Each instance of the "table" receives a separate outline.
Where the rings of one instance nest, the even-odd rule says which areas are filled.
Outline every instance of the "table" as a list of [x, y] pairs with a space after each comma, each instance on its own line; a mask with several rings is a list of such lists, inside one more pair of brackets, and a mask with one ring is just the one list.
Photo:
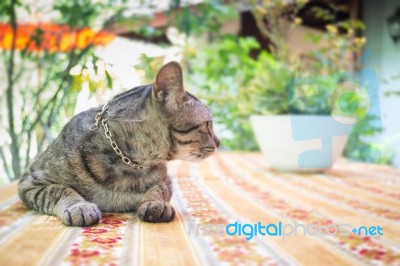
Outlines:
[[[56, 218], [31, 212], [18, 199], [15, 182], [0, 189], [0, 265], [217, 265], [221, 264], [240, 265], [372, 265], [400, 265], [400, 171], [390, 167], [341, 161], [326, 173], [312, 174], [282, 173], [269, 169], [262, 155], [258, 153], [242, 153], [222, 152], [199, 164], [176, 161], [170, 163], [169, 171], [174, 181], [174, 194], [172, 202], [178, 214], [174, 222], [161, 224], [152, 224], [139, 221], [134, 213], [118, 214], [105, 214], [100, 224], [88, 228], [66, 227]], [[250, 231], [258, 221], [260, 225], [274, 224], [279, 230], [279, 223], [287, 235], [297, 227], [297, 235], [273, 236], [274, 226], [269, 226], [270, 235], [258, 235], [249, 240]], [[229, 235], [225, 230], [230, 223], [230, 234], [241, 225], [248, 224], [241, 235]], [[338, 224], [349, 224], [340, 228]], [[360, 230], [353, 233], [352, 229]]]

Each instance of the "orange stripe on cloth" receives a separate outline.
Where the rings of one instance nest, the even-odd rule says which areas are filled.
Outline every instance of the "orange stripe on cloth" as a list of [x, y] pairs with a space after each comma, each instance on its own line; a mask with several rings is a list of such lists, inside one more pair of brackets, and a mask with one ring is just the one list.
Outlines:
[[[320, 186], [318, 187], [328, 188], [333, 191], [340, 194], [346, 198], [350, 197], [354, 202], [355, 200], [373, 204], [380, 208], [390, 208], [395, 212], [399, 211], [398, 207], [400, 203], [400, 200], [391, 199], [390, 197], [384, 197], [384, 195], [380, 195], [370, 192], [372, 191], [365, 190], [361, 187], [351, 183], [347, 182], [343, 182], [342, 179], [336, 177], [332, 175], [327, 174], [323, 175], [306, 175], [298, 177], [296, 181], [300, 181], [301, 184], [305, 184], [308, 186], [313, 187]], [[353, 195], [357, 195], [357, 199], [354, 199]], [[400, 214], [397, 219], [400, 221]]]
[[[158, 224], [142, 222], [143, 221], [138, 222], [137, 230], [138, 230], [137, 236], [136, 249], [137, 254], [139, 254], [136, 258], [136, 264], [141, 265], [156, 265], [162, 263], [162, 265], [200, 265], [200, 261], [198, 255], [192, 246], [184, 230], [184, 221], [182, 215], [179, 210], [175, 205], [173, 201], [171, 201], [176, 213], [174, 221], [167, 223], [158, 223]], [[168, 167], [178, 166], [179, 162], [171, 162]]]
[[[324, 186], [324, 182], [327, 178], [318, 178], [307, 175], [299, 175], [275, 172], [262, 172], [258, 171], [253, 167], [245, 167], [245, 170], [256, 180], [269, 186], [273, 184], [278, 185], [275, 189], [279, 190], [283, 189], [287, 193], [291, 195], [299, 195], [295, 200], [302, 202], [310, 198], [317, 200], [322, 200], [333, 206], [324, 208], [327, 210], [334, 210], [343, 211], [339, 217], [349, 218], [354, 216], [354, 212], [359, 212], [358, 217], [367, 220], [372, 223], [374, 222], [387, 225], [392, 227], [400, 222], [400, 201], [392, 202], [391, 208], [385, 207], [374, 201], [369, 197], [362, 198], [362, 194], [357, 194], [357, 198], [354, 198], [355, 193], [354, 189], [346, 191], [346, 189], [332, 189], [335, 187], [329, 184]], [[317, 202], [311, 202], [312, 206], [326, 206], [319, 201]], [[366, 214], [360, 212], [369, 212], [368, 219], [365, 218]], [[243, 158], [235, 158], [240, 161]], [[392, 235], [390, 231], [388, 235]], [[359, 220], [357, 222], [363, 222]], [[342, 207], [339, 206], [341, 203]]]
[[7, 227], [11, 225], [21, 218], [29, 214], [30, 210], [20, 201], [15, 202], [1, 210], [0, 211], [0, 227], [3, 231]]
[[1, 203], [11, 198], [16, 196], [17, 194], [17, 183], [19, 182], [13, 182], [9, 184], [8, 184], [5, 186], [0, 188], [0, 206], [1, 204]]
[[137, 257], [138, 259], [138, 265], [156, 265], [160, 264], [165, 265], [200, 265], [197, 254], [193, 250], [182, 228], [183, 221], [179, 212], [174, 221], [169, 223], [161, 223], [157, 224], [142, 222], [140, 221], [138, 226], [139, 234], [139, 238], [137, 244], [141, 246], [138, 247], [139, 252]]
[[58, 218], [45, 215], [41, 215], [35, 217], [30, 223], [25, 226], [17, 233], [8, 239], [4, 244], [0, 246], [0, 265], [38, 265], [42, 259], [46, 257], [47, 252], [50, 252], [55, 244], [68, 232], [68, 228], [64, 226]]
[[[371, 217], [376, 216], [376, 221], [383, 219], [387, 222], [400, 223], [400, 211], [395, 203], [390, 206], [383, 206], [369, 197], [363, 197], [362, 193], [358, 193], [354, 190], [348, 189], [336, 190], [332, 190], [332, 187], [325, 187], [323, 182], [319, 182], [316, 178], [311, 178], [309, 182], [303, 182], [302, 177], [292, 177], [292, 175], [287, 175], [285, 180], [287, 180], [293, 186], [299, 186], [301, 187], [300, 191], [310, 192], [310, 196], [312, 195], [330, 203], [331, 204], [338, 205], [345, 209], [347, 209], [357, 213], [361, 216], [369, 216]], [[353, 197], [357, 194], [357, 198]], [[364, 214], [368, 213], [368, 215]]]
[[[380, 173], [362, 172], [364, 171], [355, 172], [353, 171], [339, 170], [340, 168], [335, 165], [335, 167], [324, 172], [326, 176], [333, 177], [340, 183], [347, 184], [350, 188], [357, 189], [383, 197], [393, 199], [397, 202], [400, 200], [400, 175], [398, 178], [388, 177]], [[258, 156], [254, 154], [247, 154], [240, 156], [251, 161], [258, 164], [260, 168], [266, 171], [274, 171], [267, 167], [266, 160], [264, 157]], [[308, 175], [301, 174], [297, 176], [303, 177]], [[346, 166], [351, 166], [351, 163], [347, 163]], [[230, 154], [227, 154], [223, 156], [230, 156]], [[341, 165], [342, 168], [345, 167]]]
[[335, 176], [337, 178], [342, 182], [346, 183], [353, 187], [358, 187], [368, 191], [393, 198], [400, 201], [400, 194], [399, 190], [400, 184], [400, 177], [394, 179], [382, 177], [372, 176], [368, 178], [362, 178], [362, 173], [358, 174], [354, 174], [353, 172], [333, 170], [330, 170], [325, 173], [331, 176]]
[[349, 171], [354, 173], [357, 174], [361, 173], [367, 176], [379, 176], [383, 177], [384, 176], [387, 178], [399, 178], [400, 176], [400, 170], [395, 168], [391, 166], [385, 165], [372, 164], [366, 163], [354, 162], [347, 160], [342, 160], [340, 161], [334, 165], [333, 169], [336, 170], [340, 170]]

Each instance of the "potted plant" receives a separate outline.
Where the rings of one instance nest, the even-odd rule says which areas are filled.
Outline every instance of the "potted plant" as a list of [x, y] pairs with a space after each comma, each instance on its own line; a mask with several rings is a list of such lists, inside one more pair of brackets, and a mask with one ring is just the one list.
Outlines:
[[[367, 97], [363, 91], [356, 91], [360, 88], [347, 87], [341, 82], [347, 78], [339, 75], [332, 75], [316, 78], [297, 79], [293, 77], [285, 80], [280, 79], [275, 82], [270, 82], [290, 72], [284, 67], [279, 65], [274, 71], [267, 71], [268, 75], [264, 75], [261, 80], [266, 80], [258, 85], [254, 84], [254, 91], [242, 104], [247, 106], [250, 116], [250, 120], [259, 146], [271, 167], [281, 170], [294, 171], [319, 171], [331, 167], [333, 163], [342, 153], [345, 147], [347, 139], [357, 118], [365, 114], [365, 110], [361, 103], [365, 102], [361, 97]], [[282, 71], [282, 75], [278, 73]]]
[[[308, 34], [306, 38], [315, 44], [316, 48], [306, 54], [296, 54], [291, 51], [286, 38], [287, 30], [301, 23], [299, 18], [281, 16], [284, 5], [277, 8], [253, 6], [260, 30], [272, 42], [269, 51], [260, 51], [260, 46], [255, 39], [226, 36], [211, 46], [202, 50], [201, 56], [190, 62], [195, 84], [202, 84], [203, 98], [208, 99], [215, 116], [219, 121], [221, 127], [227, 129], [226, 146], [253, 149], [250, 133], [254, 132], [259, 146], [271, 166], [278, 169], [300, 171], [319, 171], [330, 167], [337, 157], [341, 155], [354, 123], [366, 116], [369, 107], [368, 94], [362, 86], [356, 85], [362, 83], [362, 78], [354, 74], [358, 67], [357, 61], [365, 38], [356, 37], [355, 31], [364, 26], [358, 22], [342, 22], [339, 26], [327, 24], [326, 31]], [[259, 50], [258, 57], [250, 57], [250, 51]], [[272, 22], [267, 25], [263, 22], [266, 16]]]
[[[189, 90], [207, 102], [213, 113], [218, 133], [222, 140], [222, 149], [235, 150], [262, 150], [273, 167], [288, 170], [320, 170], [329, 167], [342, 151], [348, 135], [352, 132], [345, 150], [345, 156], [358, 160], [374, 161], [376, 157], [368, 154], [371, 146], [365, 138], [379, 132], [380, 128], [368, 111], [368, 94], [363, 87], [352, 84], [363, 80], [353, 74], [360, 68], [359, 59], [362, 47], [366, 40], [357, 34], [358, 30], [363, 29], [363, 24], [356, 21], [342, 22], [338, 25], [328, 24], [326, 30], [307, 34], [306, 38], [315, 46], [310, 52], [299, 54], [292, 51], [287, 39], [288, 29], [296, 28], [302, 23], [301, 19], [296, 17], [297, 10], [308, 1], [295, 1], [296, 4], [289, 4], [285, 1], [273, 0], [271, 1], [249, 1], [254, 4], [252, 9], [261, 33], [271, 42], [268, 51], [261, 49], [258, 40], [219, 33], [212, 38], [213, 42], [204, 45], [204, 39], [189, 38], [183, 47], [182, 60], [188, 75]], [[324, 12], [316, 10], [318, 17], [325, 17]], [[147, 62], [145, 66], [152, 65]]]
[[[259, 145], [271, 166], [280, 170], [301, 171], [319, 171], [331, 167], [333, 163], [342, 153], [354, 124], [366, 116], [369, 108], [369, 96], [363, 85], [363, 78], [354, 72], [358, 67], [356, 63], [365, 39], [356, 37], [354, 33], [364, 25], [356, 21], [343, 22], [337, 25], [327, 24], [325, 32], [309, 33], [307, 38], [316, 45], [313, 51], [293, 56], [294, 52], [290, 48], [287, 38], [289, 29], [300, 24], [302, 19], [295, 17], [300, 6], [282, 4], [281, 1], [271, 1], [263, 5], [254, 4], [253, 8], [260, 30], [271, 42], [271, 55], [260, 54], [258, 61], [265, 71], [260, 70], [259, 78], [252, 80], [253, 93], [249, 94], [247, 104], [252, 113], [251, 120], [252, 126]], [[270, 23], [265, 23], [265, 17]]]

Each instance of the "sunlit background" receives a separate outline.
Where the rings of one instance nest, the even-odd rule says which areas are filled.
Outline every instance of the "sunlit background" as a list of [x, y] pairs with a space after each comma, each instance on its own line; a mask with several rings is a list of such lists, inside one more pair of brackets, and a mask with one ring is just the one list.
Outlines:
[[[378, 94], [373, 96], [379, 108], [367, 116], [354, 128], [343, 155], [352, 160], [400, 166], [400, 23], [399, 0], [371, 1], [318, 0], [312, 1], [135, 1], [90, 0], [26, 1], [18, 3], [0, 2], [0, 48], [1, 52], [0, 117], [0, 184], [7, 183], [19, 177], [37, 153], [43, 150], [52, 142], [64, 125], [74, 114], [104, 103], [120, 92], [151, 81], [159, 67], [172, 60], [181, 62], [184, 69], [186, 88], [208, 104], [214, 115], [223, 150], [259, 150], [249, 120], [252, 114], [278, 115], [292, 113], [288, 104], [287, 83], [295, 78], [326, 76], [337, 78], [338, 73], [354, 73], [362, 69], [372, 69], [377, 76]], [[319, 115], [327, 113], [326, 98], [320, 97], [313, 102], [297, 103], [295, 113]]]

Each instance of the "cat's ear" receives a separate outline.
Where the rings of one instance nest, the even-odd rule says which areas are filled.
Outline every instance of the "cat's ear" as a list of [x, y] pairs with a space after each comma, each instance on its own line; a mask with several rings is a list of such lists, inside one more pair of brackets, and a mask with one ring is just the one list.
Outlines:
[[155, 80], [153, 84], [153, 90], [155, 98], [166, 105], [176, 105], [183, 101], [186, 95], [184, 90], [183, 81], [183, 76], [181, 67], [179, 63], [172, 61], [163, 66], [158, 72], [156, 76]]

